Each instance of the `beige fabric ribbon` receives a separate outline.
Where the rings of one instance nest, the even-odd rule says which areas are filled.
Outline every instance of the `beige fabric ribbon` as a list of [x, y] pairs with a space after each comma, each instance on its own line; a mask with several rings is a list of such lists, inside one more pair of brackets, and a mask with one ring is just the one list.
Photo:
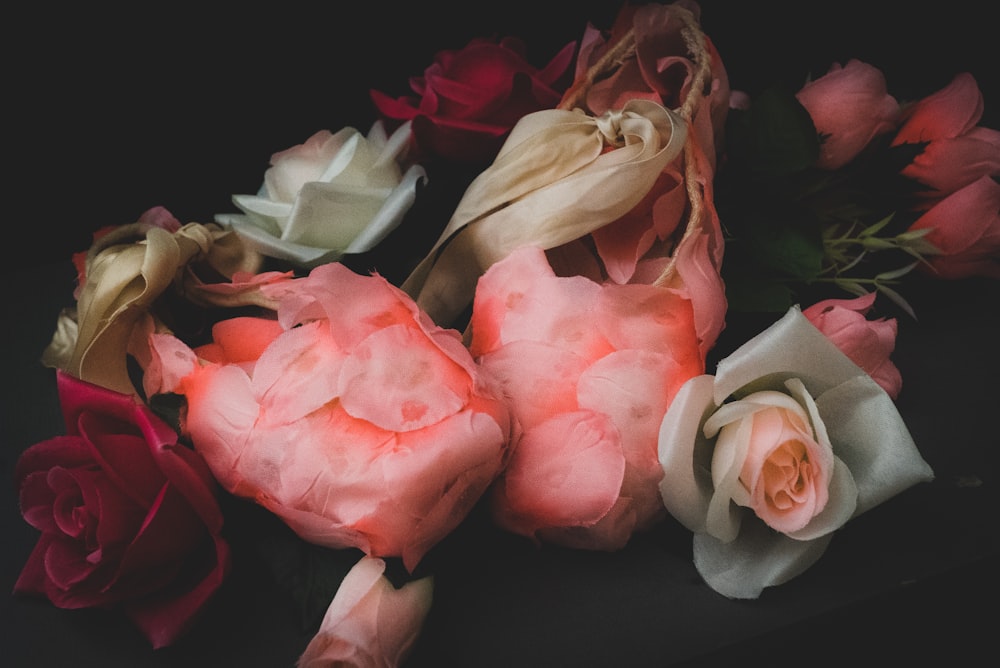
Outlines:
[[471, 303], [477, 280], [491, 265], [522, 245], [532, 245], [548, 249], [573, 241], [624, 215], [643, 198], [664, 168], [682, 152], [687, 134], [687, 124], [679, 115], [651, 101], [637, 99], [595, 118], [580, 110], [551, 109], [527, 115], [517, 123], [492, 165], [471, 182], [437, 243], [401, 286], [439, 325], [448, 326]]
[[125, 226], [98, 241], [88, 254], [85, 282], [77, 300], [78, 335], [65, 370], [83, 380], [126, 394], [136, 394], [127, 370], [127, 355], [133, 332], [150, 311], [154, 303], [192, 262], [204, 260], [210, 268], [227, 277], [238, 271], [255, 271], [260, 257], [248, 253], [235, 234], [218, 226], [189, 223], [173, 233], [158, 227], [137, 224]]

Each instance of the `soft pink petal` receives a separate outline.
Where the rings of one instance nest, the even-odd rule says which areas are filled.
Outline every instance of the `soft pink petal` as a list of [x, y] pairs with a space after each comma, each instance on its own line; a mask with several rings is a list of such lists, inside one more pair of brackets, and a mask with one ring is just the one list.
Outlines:
[[511, 410], [523, 428], [530, 428], [556, 414], [575, 411], [578, 407], [577, 398], [577, 381], [588, 365], [587, 361], [575, 353], [557, 348], [549, 344], [531, 341], [516, 341], [479, 359], [484, 371], [497, 379], [498, 384]]
[[932, 228], [925, 238], [941, 250], [943, 254], [929, 257], [934, 276], [946, 279], [952, 279], [973, 276], [1000, 277], [1000, 197], [1000, 184], [990, 177], [982, 178], [943, 199], [916, 221], [910, 228], [915, 230]]
[[528, 536], [543, 527], [589, 526], [601, 519], [611, 508], [618, 498], [625, 470], [625, 461], [617, 429], [607, 416], [589, 410], [557, 415], [525, 432], [518, 443], [505, 474], [500, 512], [510, 518], [501, 520], [503, 524], [511, 523]]
[[344, 360], [340, 370], [335, 393], [348, 413], [355, 417], [367, 420], [384, 429], [400, 432], [418, 429], [431, 425], [462, 409], [469, 399], [471, 379], [465, 369], [445, 357], [422, 332], [413, 327], [394, 325], [371, 334], [358, 344]]
[[429, 578], [408, 582], [397, 590], [384, 575], [385, 564], [380, 558], [363, 557], [347, 574], [330, 604], [319, 629], [297, 662], [297, 668], [325, 668], [336, 665], [367, 666], [400, 666], [409, 653], [421, 630], [432, 603], [433, 580]]
[[902, 172], [906, 176], [921, 183], [932, 191], [927, 195], [940, 196], [952, 193], [984, 176], [1000, 176], [1000, 131], [987, 128], [974, 128], [962, 136], [931, 141], [924, 149]]
[[469, 349], [475, 358], [492, 351], [501, 345], [500, 333], [508, 310], [516, 308], [527, 292], [538, 282], [547, 280], [555, 276], [542, 251], [537, 249], [514, 252], [502, 260], [493, 264], [479, 279], [474, 297], [473, 312], [470, 327], [474, 335]]
[[904, 143], [918, 143], [963, 136], [979, 123], [984, 110], [984, 101], [977, 83], [970, 73], [964, 72], [956, 75], [948, 85], [915, 103], [905, 111], [903, 121], [893, 141], [893, 145]]
[[899, 103], [888, 93], [884, 74], [872, 65], [853, 59], [845, 65], [834, 64], [826, 74], [804, 85], [795, 96], [807, 110], [821, 138], [821, 147], [818, 165], [825, 169], [837, 169], [848, 163], [875, 137], [895, 129], [900, 112]]
[[254, 396], [272, 423], [293, 422], [338, 397], [338, 379], [346, 354], [334, 344], [326, 321], [316, 321], [288, 330], [278, 337], [263, 352], [253, 368], [252, 385]]

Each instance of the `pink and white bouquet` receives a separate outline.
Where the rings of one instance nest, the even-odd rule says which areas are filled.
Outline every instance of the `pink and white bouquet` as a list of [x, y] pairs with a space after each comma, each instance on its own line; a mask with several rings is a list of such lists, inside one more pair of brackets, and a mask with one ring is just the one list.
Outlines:
[[[185, 225], [157, 206], [130, 224], [102, 230], [75, 259], [79, 276], [74, 305], [64, 308], [43, 361], [56, 370], [67, 432], [27, 448], [16, 467], [22, 514], [42, 534], [16, 585], [17, 593], [43, 595], [59, 608], [120, 607], [157, 648], [182, 640], [240, 557], [225, 540], [225, 509], [254, 503], [277, 517], [304, 543], [356, 558], [299, 665], [400, 665], [433, 609], [433, 580], [422, 561], [483, 503], [496, 527], [540, 544], [615, 553], [636, 536], [678, 523], [692, 533], [695, 566], [707, 585], [725, 597], [753, 599], [810, 568], [849, 520], [934, 476], [894, 404], [906, 381], [891, 359], [898, 329], [915, 325], [889, 314], [914, 315], [905, 293], [910, 278], [1000, 277], [1000, 131], [981, 126], [983, 95], [968, 73], [917, 101], [898, 101], [876, 66], [851, 59], [791, 91], [773, 88], [751, 97], [735, 87], [694, 1], [624, 5], [610, 28], [591, 27], [546, 63], [532, 64], [520, 39], [476, 39], [460, 49], [441, 51], [403, 94], [371, 91], [377, 116], [369, 131], [320, 129], [302, 144], [275, 152], [256, 195], [233, 195], [236, 212]], [[429, 232], [398, 283], [350, 267], [351, 258], [392, 239], [393, 230], [419, 225]], [[460, 169], [467, 179], [447, 222], [413, 220], [422, 196]], [[772, 313], [775, 321], [722, 360], [712, 356], [728, 321], [741, 312]], [[398, 587], [385, 573], [397, 561], [409, 582]]]

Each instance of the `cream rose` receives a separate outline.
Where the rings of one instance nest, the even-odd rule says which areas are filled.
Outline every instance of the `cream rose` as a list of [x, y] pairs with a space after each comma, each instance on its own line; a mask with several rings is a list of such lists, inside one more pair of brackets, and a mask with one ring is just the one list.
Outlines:
[[694, 533], [694, 565], [710, 587], [731, 598], [756, 598], [764, 588], [782, 583], [803, 572], [820, 558], [836, 531], [849, 520], [919, 482], [931, 480], [934, 473], [920, 455], [890, 396], [862, 369], [855, 364], [794, 307], [783, 318], [719, 363], [716, 375], [696, 376], [683, 386], [664, 417], [660, 430], [659, 457], [665, 473], [659, 488], [666, 508], [675, 518]]
[[369, 251], [398, 226], [415, 200], [417, 185], [426, 180], [426, 171], [419, 165], [406, 165], [405, 157], [411, 136], [410, 123], [405, 124], [388, 137], [381, 122], [376, 122], [366, 137], [350, 126], [335, 133], [325, 130], [318, 131], [304, 143], [274, 154], [257, 195], [234, 195], [233, 201], [243, 214], [217, 214], [216, 221], [233, 229], [252, 248], [263, 255], [292, 262], [307, 269], [336, 260], [344, 255]]

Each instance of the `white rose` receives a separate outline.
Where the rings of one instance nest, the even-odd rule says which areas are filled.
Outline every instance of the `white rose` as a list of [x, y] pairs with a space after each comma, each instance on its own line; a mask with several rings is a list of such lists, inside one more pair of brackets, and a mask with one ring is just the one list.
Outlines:
[[934, 473], [920, 455], [891, 397], [796, 309], [792, 308], [785, 316], [718, 364], [716, 376], [702, 375], [688, 381], [674, 399], [662, 422], [659, 440], [659, 458], [665, 474], [659, 487], [666, 508], [679, 521], [694, 533], [694, 563], [709, 587], [731, 598], [757, 598], [765, 587], [780, 584], [803, 572], [821, 557], [837, 529], [853, 518], [915, 484], [932, 479]]
[[411, 136], [411, 124], [405, 123], [389, 137], [378, 120], [365, 137], [354, 128], [345, 128], [335, 133], [324, 130], [317, 132], [304, 143], [274, 154], [258, 195], [235, 195], [232, 200], [244, 214], [219, 214], [215, 218], [218, 223], [231, 227], [253, 249], [263, 255], [288, 261], [305, 268], [337, 260], [342, 256], [369, 251], [397, 227], [415, 200], [417, 184], [426, 181], [426, 173], [420, 165], [409, 165], [404, 172], [401, 162]]

